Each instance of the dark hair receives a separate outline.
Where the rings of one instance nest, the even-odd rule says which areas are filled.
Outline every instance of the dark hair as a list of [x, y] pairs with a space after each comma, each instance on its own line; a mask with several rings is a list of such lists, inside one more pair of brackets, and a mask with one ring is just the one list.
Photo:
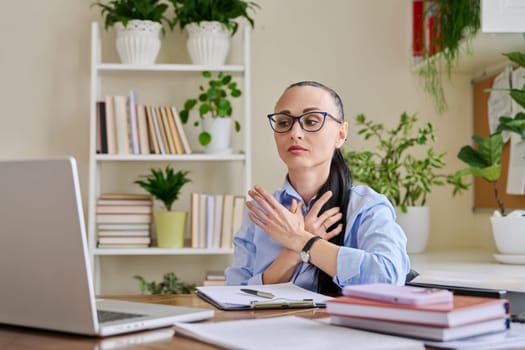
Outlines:
[[[343, 216], [341, 221], [342, 227], [342, 232], [329, 241], [341, 247], [344, 243], [344, 239], [346, 228], [346, 215], [350, 194], [350, 189], [352, 186], [352, 178], [351, 173], [344, 159], [340, 149], [336, 149], [331, 160], [330, 171], [328, 179], [318, 192], [316, 198], [320, 198], [326, 191], [331, 191], [333, 195], [325, 205], [321, 209], [320, 214], [329, 209], [335, 207], [339, 207]], [[322, 89], [329, 93], [333, 100], [338, 112], [340, 120], [344, 120], [344, 113], [342, 101], [339, 95], [332, 89], [318, 82], [312, 81], [302, 81], [290, 85], [287, 90], [294, 87], [299, 87], [310, 86]], [[341, 290], [339, 286], [334, 283], [331, 276], [318, 268], [318, 292], [324, 294], [340, 294]], [[334, 229], [340, 223], [336, 223], [327, 230]]]

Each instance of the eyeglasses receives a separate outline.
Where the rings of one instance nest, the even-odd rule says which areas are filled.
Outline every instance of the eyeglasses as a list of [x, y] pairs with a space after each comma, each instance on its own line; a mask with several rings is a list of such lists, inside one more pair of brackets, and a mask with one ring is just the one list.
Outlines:
[[293, 116], [283, 113], [276, 113], [267, 115], [270, 125], [274, 132], [279, 133], [285, 133], [291, 130], [295, 122], [298, 121], [302, 129], [307, 132], [318, 132], [323, 126], [327, 116], [329, 117], [338, 123], [343, 123], [341, 121], [329, 113], [325, 112], [316, 111], [314, 112], [308, 112], [299, 116]]

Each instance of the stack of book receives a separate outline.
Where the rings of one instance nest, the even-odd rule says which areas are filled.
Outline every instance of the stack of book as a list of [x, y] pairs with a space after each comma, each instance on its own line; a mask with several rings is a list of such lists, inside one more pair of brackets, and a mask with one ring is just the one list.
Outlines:
[[191, 194], [191, 223], [190, 221], [191, 245], [192, 248], [231, 248], [233, 234], [240, 228], [244, 211], [245, 197], [240, 195], [226, 194], [219, 194], [197, 193], [195, 192]]
[[130, 90], [127, 96], [122, 95], [106, 96], [104, 101], [98, 101], [96, 106], [97, 118], [97, 153], [106, 154], [188, 154], [192, 152], [179, 115], [176, 108], [172, 106], [151, 106], [138, 103], [137, 95], [134, 90]]
[[[331, 324], [402, 336], [406, 336], [425, 340], [442, 342], [485, 334], [505, 331], [510, 327], [509, 310], [509, 301], [502, 299], [454, 295], [451, 302], [443, 302], [417, 303], [409, 301], [401, 301], [396, 298], [374, 298], [351, 296], [344, 295], [327, 301], [327, 311], [330, 315]], [[381, 290], [381, 285], [369, 285], [371, 290]], [[404, 286], [396, 286], [401, 289], [406, 288], [423, 288]]]
[[203, 283], [203, 286], [221, 286], [225, 285], [225, 276], [223, 271], [207, 271], [206, 274], [205, 279]]
[[134, 194], [112, 194], [106, 193], [101, 195], [97, 201], [96, 210], [97, 243], [99, 248], [144, 248], [149, 246], [151, 242], [150, 228], [152, 220], [152, 212], [153, 200], [150, 195]]

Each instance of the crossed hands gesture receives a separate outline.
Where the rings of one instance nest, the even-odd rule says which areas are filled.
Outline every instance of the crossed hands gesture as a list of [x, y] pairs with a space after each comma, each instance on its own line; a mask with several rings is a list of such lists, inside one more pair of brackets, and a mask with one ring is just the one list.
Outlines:
[[327, 231], [330, 227], [342, 219], [342, 214], [339, 207], [331, 208], [319, 215], [319, 212], [325, 203], [333, 196], [331, 191], [326, 192], [316, 201], [307, 215], [303, 216], [301, 208], [302, 204], [293, 199], [290, 208], [286, 208], [281, 204], [268, 192], [260, 186], [257, 185], [247, 193], [253, 200], [245, 203], [249, 210], [248, 214], [251, 220], [268, 234], [271, 238], [285, 247], [294, 251], [298, 252], [302, 249], [305, 242], [313, 235], [321, 236], [323, 239], [328, 240], [340, 233], [342, 229], [342, 224], [337, 225], [334, 229]]

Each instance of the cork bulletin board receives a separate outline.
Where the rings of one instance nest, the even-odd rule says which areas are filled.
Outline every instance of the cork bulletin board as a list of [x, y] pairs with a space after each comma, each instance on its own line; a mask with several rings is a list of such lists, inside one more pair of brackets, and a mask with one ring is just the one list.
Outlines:
[[[474, 104], [473, 109], [473, 134], [485, 137], [489, 136], [488, 109], [488, 103], [489, 93], [483, 90], [491, 88], [494, 76], [483, 79], [472, 83]], [[511, 195], [506, 193], [507, 179], [509, 158], [510, 146], [510, 142], [507, 142], [504, 146], [502, 157], [502, 174], [497, 184], [500, 196], [505, 206], [505, 210], [514, 209], [521, 209], [525, 208], [525, 195]], [[480, 178], [474, 177], [474, 209], [496, 209], [496, 204], [492, 184], [490, 184]]]

